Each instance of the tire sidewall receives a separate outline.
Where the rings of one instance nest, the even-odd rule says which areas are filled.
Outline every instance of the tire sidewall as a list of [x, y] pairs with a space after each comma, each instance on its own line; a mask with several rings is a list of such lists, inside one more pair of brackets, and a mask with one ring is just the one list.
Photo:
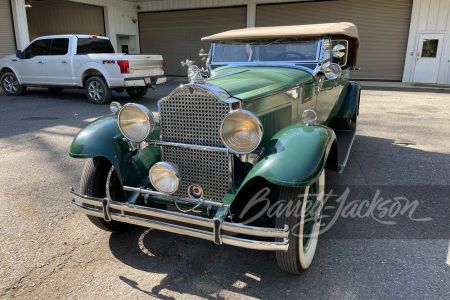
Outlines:
[[[1, 77], [1, 86], [6, 95], [13, 96], [19, 96], [23, 94], [25, 89], [26, 88], [22, 85], [20, 83], [17, 77], [14, 73], [10, 72], [5, 72]], [[18, 92], [12, 93], [7, 91], [5, 87], [5, 78], [9, 76], [14, 77], [19, 83], [19, 87], [17, 91]]]
[[[321, 222], [321, 216], [318, 217], [318, 222], [316, 222], [312, 235], [310, 243], [306, 251], [304, 250], [303, 241], [303, 234], [305, 218], [311, 217], [306, 215], [307, 199], [309, 195], [310, 186], [308, 186], [305, 191], [302, 206], [299, 229], [299, 236], [295, 242], [299, 242], [299, 254], [299, 261], [302, 269], [307, 269], [310, 265], [314, 257], [317, 246]], [[318, 181], [319, 185], [319, 189], [317, 199], [320, 203], [319, 214], [323, 205], [324, 190], [325, 180], [325, 171], [323, 171], [319, 177]]]
[[[132, 88], [127, 88], [126, 91], [129, 96], [133, 98], [140, 98], [144, 97], [147, 93], [148, 91], [148, 87], [146, 86], [142, 87]], [[136, 92], [132, 91], [134, 90], [139, 90]]]
[[[87, 79], [85, 87], [86, 95], [89, 101], [95, 104], [103, 104], [108, 103], [111, 99], [112, 95], [112, 91], [111, 91], [103, 77], [98, 76], [94, 76]], [[103, 90], [103, 95], [101, 99], [97, 100], [92, 98], [89, 93], [89, 85], [93, 82], [98, 82], [101, 86]]]

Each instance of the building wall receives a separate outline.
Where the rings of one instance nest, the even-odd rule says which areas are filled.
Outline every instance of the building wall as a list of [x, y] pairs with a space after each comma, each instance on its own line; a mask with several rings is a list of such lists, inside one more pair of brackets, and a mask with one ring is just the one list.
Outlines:
[[[103, 6], [104, 10], [106, 36], [110, 38], [113, 44], [117, 46], [117, 35], [130, 35], [135, 44], [130, 46], [138, 52], [139, 46], [137, 16], [135, 8], [135, 3], [121, 0], [71, 0], [75, 2], [99, 6]], [[28, 24], [25, 5], [25, 0], [11, 0], [14, 23], [17, 45], [19, 49], [24, 49], [30, 41], [28, 29]], [[136, 19], [136, 23], [132, 21]]]
[[[96, 5], [104, 7], [105, 22], [106, 36], [110, 38], [112, 43], [117, 46], [117, 35], [128, 35], [136, 37], [138, 36], [138, 31], [137, 14], [134, 3], [121, 0], [70, 0], [75, 2]], [[139, 39], [134, 37], [135, 44], [135, 49], [139, 49]], [[131, 20], [136, 20], [136, 24]]]
[[57, 2], [39, 1], [28, 2], [33, 6], [27, 9], [27, 17], [30, 40], [46, 35], [69, 34], [78, 34], [105, 35], [105, 25], [103, 21], [103, 8], [100, 6], [89, 5], [80, 3], [61, 1]]
[[413, 5], [408, 43], [404, 69], [403, 82], [413, 82], [414, 70], [416, 58], [418, 38], [420, 33], [444, 33], [444, 44], [439, 71], [438, 80], [438, 84], [450, 84], [450, 0], [414, 0]]
[[315, 0], [164, 0], [162, 1], [146, 1], [144, 2], [134, 1], [135, 5], [135, 8], [138, 4], [140, 6], [142, 11], [152, 11], [175, 10], [189, 9], [220, 7], [235, 6], [239, 6], [246, 5], [252, 2], [256, 4], [273, 3], [283, 3], [294, 2], [311, 1]]

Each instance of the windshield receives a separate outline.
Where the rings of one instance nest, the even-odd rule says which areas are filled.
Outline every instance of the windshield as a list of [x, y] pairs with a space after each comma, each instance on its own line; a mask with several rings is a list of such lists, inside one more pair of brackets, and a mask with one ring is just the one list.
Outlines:
[[286, 61], [316, 61], [317, 57], [318, 41], [307, 41], [303, 42], [284, 42], [250, 43], [228, 44], [214, 44], [213, 62], [262, 62], [277, 61], [281, 62]]
[[109, 39], [91, 38], [78, 38], [77, 45], [77, 54], [82, 54], [103, 53], [114, 53], [114, 49]]

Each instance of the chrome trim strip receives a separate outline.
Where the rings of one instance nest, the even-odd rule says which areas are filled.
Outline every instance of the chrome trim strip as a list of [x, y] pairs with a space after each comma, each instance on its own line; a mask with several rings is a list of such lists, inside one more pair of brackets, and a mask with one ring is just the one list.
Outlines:
[[196, 145], [180, 143], [168, 142], [160, 140], [149, 140], [146, 142], [154, 144], [154, 146], [161, 146], [178, 147], [192, 149], [209, 151], [220, 152], [229, 152], [229, 148], [223, 148], [208, 146]]
[[[122, 212], [103, 212], [100, 208], [105, 199], [95, 198], [79, 194], [75, 192], [71, 188], [71, 193], [81, 198], [81, 203], [77, 203], [74, 199], [70, 202], [76, 209], [88, 215], [102, 218], [106, 215], [110, 216], [111, 220], [147, 227], [200, 238], [220, 243], [258, 250], [285, 251], [288, 249], [289, 243], [288, 239], [289, 229], [286, 224], [284, 229], [270, 228], [264, 228], [226, 222], [219, 222], [222, 224], [216, 224], [217, 220], [210, 219], [192, 215], [146, 207], [117, 202], [108, 199], [109, 204], [109, 208]], [[239, 238], [231, 236], [222, 235], [222, 231], [271, 238], [283, 238], [283, 242], [260, 241], [256, 240]], [[128, 212], [134, 213], [146, 216], [160, 218], [162, 221], [153, 220], [142, 217], [138, 217], [124, 214]], [[205, 227], [208, 230], [203, 230], [189, 227], [189, 224]], [[186, 226], [164, 222], [171, 221], [186, 223]], [[82, 203], [93, 205], [100, 209], [85, 207]]]
[[126, 191], [130, 191], [135, 192], [142, 194], [145, 194], [162, 197], [170, 200], [177, 201], [181, 201], [192, 202], [192, 203], [208, 205], [219, 207], [229, 207], [229, 205], [225, 205], [222, 203], [211, 201], [210, 200], [198, 199], [168, 194], [147, 189], [128, 187], [130, 186], [125, 186], [122, 188]]
[[[271, 67], [278, 67], [293, 68], [305, 71], [309, 73], [313, 76], [315, 76], [314, 71], [309, 68], [297, 65], [295, 64], [302, 63], [304, 62], [294, 62], [287, 64], [265, 62], [265, 63], [258, 64], [252, 63], [237, 63], [224, 66], [216, 68], [211, 72], [217, 71], [228, 68], [235, 67], [241, 67], [239, 66], [248, 67], [262, 67], [266, 66]], [[216, 78], [212, 76], [207, 79], [213, 79]], [[316, 62], [311, 62], [314, 63], [318, 63]]]

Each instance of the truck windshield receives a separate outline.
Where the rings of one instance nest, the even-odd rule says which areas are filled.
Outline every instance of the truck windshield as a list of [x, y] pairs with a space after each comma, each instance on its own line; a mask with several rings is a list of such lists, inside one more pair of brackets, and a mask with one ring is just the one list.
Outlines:
[[212, 62], [263, 62], [276, 61], [280, 62], [285, 61], [313, 61], [317, 60], [318, 41], [292, 42], [288, 42], [284, 41], [280, 42], [269, 42], [251, 43], [227, 44], [215, 44]]
[[109, 39], [91, 38], [78, 38], [77, 45], [77, 54], [81, 54], [102, 53], [114, 53], [114, 49]]

